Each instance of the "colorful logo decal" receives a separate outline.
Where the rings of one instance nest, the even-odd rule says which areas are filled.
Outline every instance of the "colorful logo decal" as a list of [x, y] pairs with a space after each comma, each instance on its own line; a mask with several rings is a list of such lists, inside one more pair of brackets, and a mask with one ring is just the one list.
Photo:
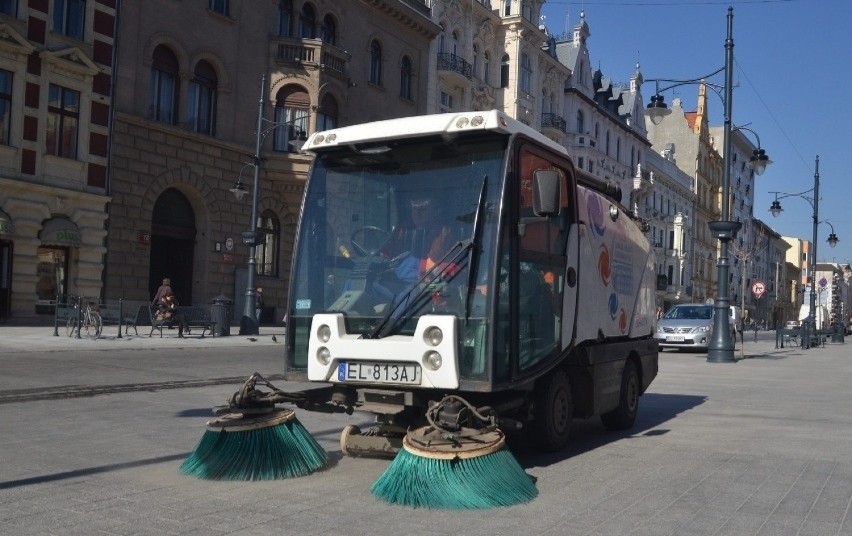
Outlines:
[[612, 276], [612, 266], [610, 254], [606, 244], [601, 244], [598, 262], [598, 268], [600, 277], [602, 282], [605, 287], [609, 287]]
[[620, 329], [623, 335], [627, 330], [627, 315], [623, 307], [620, 311], [618, 323]]
[[606, 230], [603, 210], [599, 198], [593, 194], [589, 194], [588, 201], [587, 201], [590, 225], [595, 234], [600, 237], [604, 235]]
[[618, 299], [617, 294], [614, 292], [609, 295], [608, 306], [609, 312], [612, 319], [615, 320], [618, 312]]

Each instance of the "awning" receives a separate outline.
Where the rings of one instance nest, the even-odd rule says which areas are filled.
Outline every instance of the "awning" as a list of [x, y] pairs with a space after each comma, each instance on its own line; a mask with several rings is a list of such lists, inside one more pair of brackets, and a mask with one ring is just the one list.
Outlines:
[[11, 217], [0, 208], [0, 236], [7, 235], [11, 235], [14, 229]]
[[39, 235], [42, 245], [46, 245], [72, 247], [80, 246], [81, 242], [79, 229], [76, 224], [64, 217], [54, 217], [45, 222]]

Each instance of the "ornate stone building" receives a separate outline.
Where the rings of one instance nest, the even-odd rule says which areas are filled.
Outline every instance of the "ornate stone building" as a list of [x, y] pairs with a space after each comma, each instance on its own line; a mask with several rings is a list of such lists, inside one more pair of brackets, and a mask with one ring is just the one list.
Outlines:
[[52, 322], [55, 302], [70, 294], [98, 297], [102, 290], [106, 206], [110, 199], [107, 170], [113, 83], [112, 71], [116, 13], [114, 0], [99, 0], [87, 2], [41, 0], [0, 2], [0, 321], [25, 322]]
[[111, 163], [111, 192], [106, 283], [106, 297], [148, 301], [162, 278], [170, 277], [180, 303], [205, 303], [220, 295], [236, 300], [233, 309], [240, 312], [246, 291], [248, 250], [240, 236], [250, 228], [251, 198], [238, 202], [230, 192], [238, 181], [251, 192], [255, 178], [255, 144], [260, 143], [258, 178], [259, 197], [257, 225], [262, 237], [256, 249], [257, 285], [265, 288], [265, 322], [280, 321], [274, 307], [286, 301], [293, 237], [310, 157], [299, 152], [299, 140], [316, 130], [382, 118], [419, 114], [427, 112], [428, 48], [438, 31], [423, 5], [396, 0], [204, 2], [176, 2], [164, 0], [123, 1], [119, 22], [121, 41], [117, 61], [116, 101]]

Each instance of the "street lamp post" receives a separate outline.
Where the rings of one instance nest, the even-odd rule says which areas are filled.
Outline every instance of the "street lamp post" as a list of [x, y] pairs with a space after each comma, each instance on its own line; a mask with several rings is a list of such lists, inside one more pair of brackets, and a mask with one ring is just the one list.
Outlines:
[[[810, 346], [810, 334], [814, 333], [816, 328], [816, 299], [815, 278], [817, 258], [817, 247], [818, 227], [819, 223], [826, 223], [832, 228], [827, 241], [830, 247], [835, 247], [839, 240], [831, 223], [826, 220], [819, 221], [819, 158], [817, 154], [815, 162], [814, 185], [812, 189], [797, 193], [769, 192], [775, 194], [775, 200], [771, 203], [770, 211], [775, 218], [783, 211], [780, 200], [789, 197], [799, 197], [805, 200], [812, 206], [813, 212], [812, 242], [810, 254], [807, 282], [810, 288], [809, 305], [809, 313], [806, 321], [807, 336], [803, 336], [803, 342]], [[813, 193], [813, 197], [805, 194]]]
[[[305, 120], [305, 117], [283, 122], [270, 121], [264, 118], [265, 95], [266, 89], [266, 78], [265, 73], [261, 79], [256, 128], [255, 150], [252, 162], [242, 167], [253, 166], [252, 200], [250, 222], [250, 230], [241, 233], [243, 243], [249, 247], [247, 266], [247, 284], [244, 309], [240, 324], [239, 335], [257, 335], [259, 331], [259, 320], [256, 315], [256, 248], [261, 242], [261, 237], [257, 230], [259, 194], [259, 185], [261, 161], [261, 148], [266, 135], [277, 127], [293, 124], [297, 121]], [[241, 179], [241, 170], [235, 186], [230, 190], [239, 201], [246, 195], [247, 191]], [[304, 141], [304, 132], [301, 132], [301, 136], [290, 143], [299, 151]], [[264, 129], [264, 123], [269, 123], [272, 125]]]
[[[728, 256], [729, 242], [735, 238], [741, 226], [740, 222], [730, 220], [730, 176], [732, 145], [732, 133], [735, 129], [732, 125], [733, 59], [733, 8], [729, 6], [727, 14], [727, 34], [725, 44], [725, 63], [723, 67], [704, 77], [688, 80], [650, 79], [656, 83], [656, 92], [645, 110], [653, 124], [659, 124], [663, 116], [669, 113], [661, 92], [686, 84], [705, 84], [722, 97], [724, 108], [724, 130], [722, 193], [722, 203], [719, 221], [708, 222], [709, 227], [713, 236], [720, 241], [719, 255], [717, 265], [717, 295], [714, 301], [714, 315], [712, 336], [708, 343], [708, 362], [736, 362], [729, 318], [730, 314], [729, 279], [730, 266]], [[762, 174], [769, 161], [763, 149], [759, 147], [755, 151], [749, 163], [757, 175]], [[721, 88], [717, 85], [707, 83], [706, 79], [716, 75], [724, 71], [724, 84]], [[674, 83], [666, 88], [659, 88], [659, 82]], [[736, 130], [742, 129], [752, 131], [739, 126]]]

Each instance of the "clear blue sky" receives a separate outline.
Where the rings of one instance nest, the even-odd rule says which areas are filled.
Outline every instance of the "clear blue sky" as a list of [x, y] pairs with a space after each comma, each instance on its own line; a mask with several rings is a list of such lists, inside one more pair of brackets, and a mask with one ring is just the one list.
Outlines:
[[[560, 34], [574, 27], [583, 9], [591, 34], [588, 43], [593, 68], [600, 68], [605, 76], [619, 82], [627, 82], [638, 59], [644, 79], [665, 78], [682, 80], [701, 77], [725, 66], [726, 10], [733, 6], [734, 74], [735, 87], [732, 102], [732, 123], [754, 129], [773, 163], [756, 181], [754, 215], [781, 234], [812, 240], [813, 212], [810, 204], [797, 196], [781, 200], [784, 211], [775, 219], [768, 210], [775, 196], [770, 191], [798, 193], [813, 189], [815, 155], [819, 155], [820, 194], [819, 220], [830, 220], [840, 241], [834, 249], [825, 243], [831, 228], [823, 222], [818, 229], [817, 257], [819, 261], [852, 262], [852, 147], [847, 131], [852, 122], [852, 73], [849, 56], [852, 45], [852, 3], [847, 0], [743, 0], [739, 1], [695, 0], [588, 0], [584, 2], [550, 0], [544, 5], [545, 25], [552, 34]], [[695, 109], [697, 86], [683, 86], [675, 90], [687, 109]], [[711, 94], [709, 103], [712, 125], [723, 125], [723, 102]], [[641, 89], [646, 103], [654, 91], [654, 84], [646, 82]], [[665, 93], [666, 102], [671, 104], [673, 92]], [[723, 84], [722, 74], [710, 80]]]

